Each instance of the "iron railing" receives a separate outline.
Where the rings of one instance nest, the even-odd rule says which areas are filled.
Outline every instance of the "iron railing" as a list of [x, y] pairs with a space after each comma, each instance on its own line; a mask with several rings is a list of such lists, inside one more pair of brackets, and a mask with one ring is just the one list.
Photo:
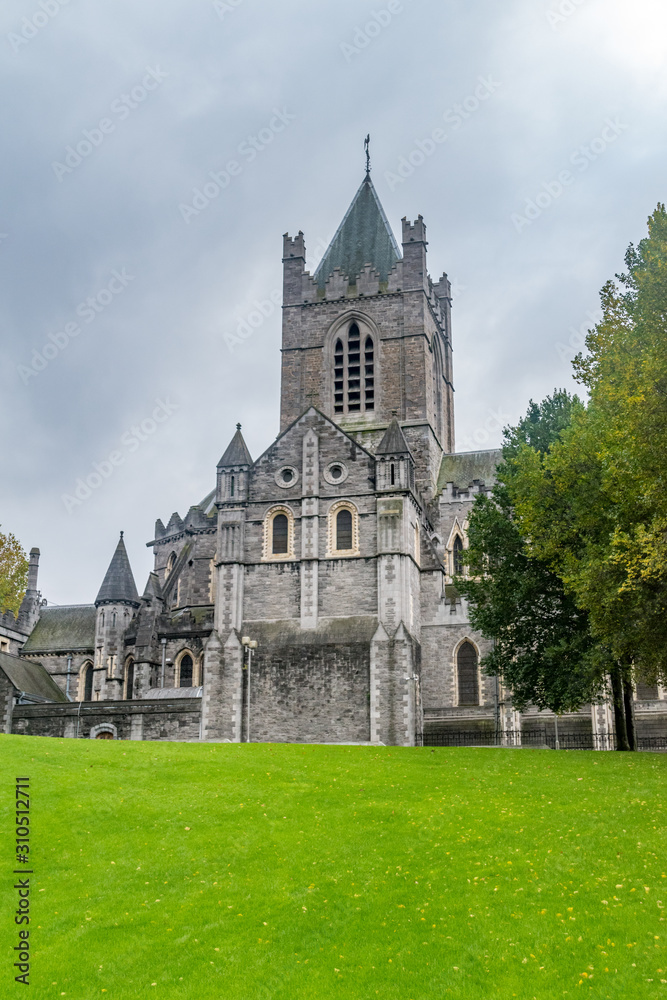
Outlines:
[[[478, 747], [483, 746], [541, 748], [576, 750], [595, 750], [604, 751], [616, 749], [615, 737], [611, 734], [596, 734], [581, 732], [559, 731], [557, 737], [553, 728], [533, 728], [533, 729], [497, 731], [490, 729], [464, 730], [436, 729], [417, 734], [417, 745], [429, 747]], [[637, 749], [643, 751], [667, 751], [667, 734], [663, 736], [639, 736]]]

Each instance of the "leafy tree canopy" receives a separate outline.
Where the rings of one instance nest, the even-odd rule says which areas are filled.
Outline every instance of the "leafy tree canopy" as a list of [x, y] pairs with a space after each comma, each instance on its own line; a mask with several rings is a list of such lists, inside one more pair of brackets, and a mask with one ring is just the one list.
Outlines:
[[29, 562], [25, 552], [17, 538], [12, 533], [6, 534], [0, 531], [0, 613], [6, 610], [10, 610], [16, 615], [18, 611], [27, 586]]

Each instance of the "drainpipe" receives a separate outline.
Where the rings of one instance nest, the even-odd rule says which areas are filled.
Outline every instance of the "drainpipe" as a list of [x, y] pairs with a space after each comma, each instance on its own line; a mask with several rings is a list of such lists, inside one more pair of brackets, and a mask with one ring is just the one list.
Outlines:
[[72, 658], [71, 652], [68, 656], [67, 664], [66, 687], [66, 696], [69, 702], [70, 698], [69, 696], [70, 682], [70, 678]]
[[166, 650], [167, 638], [161, 638], [162, 650], [161, 675], [161, 682], [160, 687], [164, 689], [165, 681]]
[[77, 721], [76, 734], [75, 738], [79, 739], [79, 731], [80, 715], [82, 702], [80, 701], [79, 700], [77, 716]]

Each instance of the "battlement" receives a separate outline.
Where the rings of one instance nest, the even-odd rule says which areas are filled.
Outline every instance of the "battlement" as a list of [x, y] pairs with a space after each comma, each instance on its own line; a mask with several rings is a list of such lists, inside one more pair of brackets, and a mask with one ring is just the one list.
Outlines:
[[301, 258], [305, 261], [306, 250], [305, 243], [304, 232], [300, 231], [293, 239], [286, 232], [283, 237], [283, 261], [294, 259]]
[[414, 242], [419, 242], [426, 243], [426, 227], [422, 217], [420, 214], [414, 223], [410, 223], [405, 216], [402, 219], [402, 241], [403, 245]]

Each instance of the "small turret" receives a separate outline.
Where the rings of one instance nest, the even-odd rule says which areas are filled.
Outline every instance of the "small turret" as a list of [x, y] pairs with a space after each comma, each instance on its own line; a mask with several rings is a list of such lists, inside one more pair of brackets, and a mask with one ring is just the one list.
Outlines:
[[378, 492], [388, 492], [414, 489], [414, 459], [396, 416], [394, 415], [376, 451], [376, 488]]
[[140, 602], [134, 578], [121, 532], [118, 544], [95, 602], [97, 610], [93, 695], [93, 700], [119, 700], [123, 697], [124, 674], [124, 634]]
[[253, 462], [241, 432], [241, 424], [239, 423], [235, 434], [217, 466], [217, 502], [235, 505], [247, 499], [248, 477], [248, 472]]

